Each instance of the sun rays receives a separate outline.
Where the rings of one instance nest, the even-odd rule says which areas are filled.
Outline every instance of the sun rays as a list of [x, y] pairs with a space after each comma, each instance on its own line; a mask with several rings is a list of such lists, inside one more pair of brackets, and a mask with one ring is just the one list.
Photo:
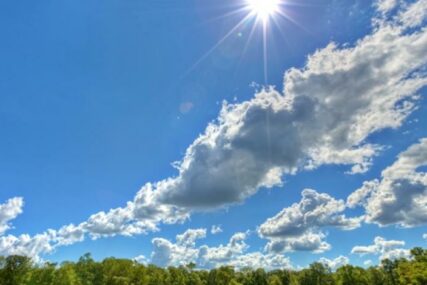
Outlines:
[[269, 36], [273, 27], [277, 28], [281, 33], [284, 20], [297, 26], [300, 27], [296, 20], [287, 12], [287, 7], [296, 5], [289, 0], [239, 0], [236, 5], [230, 8], [229, 12], [216, 19], [216, 21], [224, 20], [231, 17], [236, 18], [240, 17], [237, 23], [228, 30], [224, 34], [220, 39], [213, 44], [211, 48], [196, 61], [187, 71], [184, 75], [185, 77], [196, 69], [198, 65], [208, 58], [208, 57], [231, 37], [237, 34], [241, 34], [241, 31], [248, 29], [245, 47], [241, 52], [240, 57], [243, 58], [250, 43], [254, 40], [255, 34], [255, 30], [260, 29], [261, 33], [260, 38], [262, 45], [263, 77], [263, 84], [268, 85], [268, 68], [269, 56], [268, 52]]

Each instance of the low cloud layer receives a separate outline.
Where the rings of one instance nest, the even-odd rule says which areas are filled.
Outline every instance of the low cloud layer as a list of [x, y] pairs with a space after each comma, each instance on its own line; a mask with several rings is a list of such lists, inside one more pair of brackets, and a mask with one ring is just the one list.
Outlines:
[[331, 260], [332, 259], [324, 258], [324, 257], [319, 259], [319, 262], [324, 264], [326, 265], [333, 270], [335, 270], [340, 267], [348, 264], [349, 262], [349, 258], [341, 255], [341, 256]]
[[190, 229], [182, 234], [176, 236], [176, 244], [164, 238], [155, 238], [152, 240], [153, 248], [150, 259], [143, 256], [136, 257], [136, 261], [155, 264], [159, 266], [175, 266], [186, 265], [193, 261], [199, 268], [214, 268], [225, 265], [229, 265], [239, 269], [247, 267], [256, 268], [263, 268], [270, 270], [281, 268], [291, 268], [290, 260], [282, 255], [274, 254], [267, 254], [260, 252], [247, 252], [249, 247], [245, 242], [248, 234], [242, 232], [234, 234], [226, 245], [220, 245], [216, 247], [212, 247], [205, 245], [196, 248], [196, 240], [206, 238], [206, 229]]
[[405, 245], [405, 241], [395, 240], [387, 240], [382, 237], [375, 237], [373, 245], [363, 246], [357, 246], [353, 247], [351, 253], [361, 255], [361, 256], [368, 255], [379, 255], [379, 260], [388, 259], [392, 260], [402, 258], [410, 258], [410, 251], [407, 249], [401, 248]]
[[300, 202], [294, 204], [289, 207], [284, 209], [274, 217], [270, 218], [260, 226], [258, 231], [261, 237], [271, 240], [267, 246], [267, 250], [271, 252], [300, 251], [307, 251], [322, 252], [330, 249], [332, 247], [324, 240], [325, 236], [322, 228], [333, 227], [348, 230], [356, 228], [360, 226], [361, 218], [347, 218], [343, 213], [346, 208], [344, 200], [337, 200], [327, 194], [322, 194], [310, 189], [306, 189], [302, 191], [302, 198]]
[[422, 167], [427, 165], [427, 138], [419, 140], [419, 143], [413, 145], [399, 155], [396, 161], [382, 172], [382, 179], [365, 182], [362, 187], [350, 195], [347, 202], [350, 207], [363, 206], [366, 213], [366, 221], [384, 226], [395, 224], [405, 227], [409, 227], [427, 224], [427, 173], [419, 170]]

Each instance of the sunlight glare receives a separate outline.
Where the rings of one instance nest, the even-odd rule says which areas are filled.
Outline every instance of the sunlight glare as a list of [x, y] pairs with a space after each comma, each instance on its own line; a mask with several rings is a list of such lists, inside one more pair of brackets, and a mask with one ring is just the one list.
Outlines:
[[280, 0], [247, 0], [248, 5], [247, 3], [249, 9], [253, 15], [255, 15], [260, 19], [264, 21], [267, 21], [274, 13], [278, 12], [280, 3]]

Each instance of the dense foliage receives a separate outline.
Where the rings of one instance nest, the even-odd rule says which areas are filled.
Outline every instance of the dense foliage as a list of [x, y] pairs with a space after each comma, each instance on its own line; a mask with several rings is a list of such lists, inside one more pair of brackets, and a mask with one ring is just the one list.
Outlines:
[[60, 265], [48, 263], [41, 266], [32, 263], [29, 258], [21, 256], [11, 256], [4, 258], [0, 258], [0, 284], [5, 285], [129, 285], [237, 285], [347, 285], [427, 285], [427, 250], [420, 248], [414, 248], [411, 252], [412, 256], [411, 260], [403, 259], [393, 261], [385, 259], [380, 266], [366, 269], [360, 267], [349, 265], [342, 266], [334, 272], [323, 263], [313, 263], [307, 268], [299, 271], [285, 270], [278, 270], [267, 272], [262, 269], [246, 269], [237, 271], [230, 267], [222, 267], [208, 271], [195, 269], [195, 264], [190, 264], [184, 267], [170, 267], [165, 269], [150, 265], [143, 265], [133, 261], [124, 259], [108, 258], [100, 262], [95, 262], [89, 254], [83, 255], [77, 263], [65, 262]]

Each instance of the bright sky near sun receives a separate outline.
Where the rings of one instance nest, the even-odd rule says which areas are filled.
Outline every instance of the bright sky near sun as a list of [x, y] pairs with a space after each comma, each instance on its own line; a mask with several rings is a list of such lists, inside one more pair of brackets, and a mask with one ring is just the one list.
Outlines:
[[427, 0], [348, 0], [179, 0], [119, 0], [29, 1], [0, 2], [0, 133], [0, 255], [25, 254], [37, 260], [75, 260], [88, 251], [98, 260], [110, 256], [129, 258], [162, 266], [196, 263], [202, 269], [227, 264], [238, 267], [297, 268], [319, 260], [334, 267], [348, 262], [363, 266], [377, 263], [380, 259], [407, 256], [409, 248], [427, 245], [427, 89]]

